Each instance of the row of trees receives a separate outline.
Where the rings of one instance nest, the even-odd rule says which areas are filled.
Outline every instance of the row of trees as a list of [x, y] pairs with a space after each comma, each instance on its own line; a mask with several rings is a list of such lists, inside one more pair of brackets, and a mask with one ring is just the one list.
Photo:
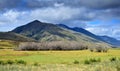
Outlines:
[[20, 44], [17, 49], [16, 47], [15, 50], [80, 50], [87, 49], [89, 48], [85, 45], [74, 41], [64, 41], [66, 42], [60, 41], [53, 41], [51, 42], [43, 42], [39, 43], [33, 42], [28, 42], [20, 43]]
[[20, 43], [20, 45], [16, 48], [14, 49], [17, 50], [24, 50], [22, 51], [30, 50], [28, 51], [35, 50], [82, 50], [89, 49], [92, 53], [94, 51], [99, 52], [103, 52], [101, 51], [106, 52], [107, 52], [109, 48], [109, 46], [104, 44], [98, 43], [96, 43], [89, 45], [82, 43], [74, 41], [63, 41], [65, 42], [61, 41], [53, 41], [51, 42], [43, 42], [39, 43], [35, 42], [28, 42]]

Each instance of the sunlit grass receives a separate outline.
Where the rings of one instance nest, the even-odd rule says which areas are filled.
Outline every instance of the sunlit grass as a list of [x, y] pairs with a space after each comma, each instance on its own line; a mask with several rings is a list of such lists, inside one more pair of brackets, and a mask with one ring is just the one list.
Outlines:
[[[9, 60], [15, 61], [16, 60], [22, 60], [26, 62], [28, 64], [24, 65], [20, 65], [15, 63], [11, 65], [7, 64], [8, 65], [0, 65], [0, 71], [17, 71], [15, 70], [20, 71], [119, 71], [120, 67], [119, 68], [120, 60], [120, 50], [118, 49], [111, 49], [107, 52], [106, 53], [100, 52], [101, 53], [97, 52], [91, 52], [88, 50], [69, 51], [15, 51], [12, 49], [0, 49], [0, 60], [6, 61]], [[86, 60], [90, 60], [91, 58], [96, 59], [100, 58], [102, 60], [99, 62], [93, 62], [89, 64], [84, 64], [85, 59]], [[111, 62], [110, 58], [117, 58], [117, 61], [115, 61]], [[38, 66], [33, 65], [36, 63], [38, 63]], [[75, 63], [73, 62], [78, 61], [78, 64]]]
[[0, 49], [11, 49], [15, 47], [15, 45], [13, 41], [5, 40], [0, 40]]
[[84, 60], [92, 58], [99, 58], [103, 61], [106, 61], [110, 59], [108, 58], [115, 57], [120, 58], [120, 50], [115, 50], [117, 49], [113, 50], [115, 49], [110, 49], [107, 53], [91, 52], [88, 50], [71, 51], [15, 51], [12, 49], [0, 49], [0, 59], [4, 60], [11, 59], [15, 60], [16, 59], [21, 59], [27, 61], [28, 63], [37, 62], [45, 64], [47, 63], [48, 64], [54, 63], [55, 65], [56, 63], [59, 64], [57, 63], [62, 64], [71, 64], [74, 60], [78, 60], [81, 64], [82, 62], [83, 64]]

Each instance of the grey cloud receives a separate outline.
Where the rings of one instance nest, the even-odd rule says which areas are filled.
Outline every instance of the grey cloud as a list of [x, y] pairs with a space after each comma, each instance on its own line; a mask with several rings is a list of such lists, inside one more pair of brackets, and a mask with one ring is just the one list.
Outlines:
[[[109, 6], [113, 6], [114, 4], [118, 7], [118, 4], [116, 3], [120, 3], [120, 2], [117, 1], [119, 0], [73, 0], [75, 1], [71, 0], [3, 0], [5, 1], [0, 0], [1, 6], [5, 6], [2, 8], [6, 9], [8, 5], [10, 7], [8, 8], [22, 7], [30, 9], [33, 9], [30, 11], [34, 12], [32, 14], [35, 19], [42, 18], [42, 20], [48, 20], [48, 22], [52, 20], [53, 23], [53, 21], [59, 23], [66, 21], [76, 20], [85, 21], [89, 21], [97, 19], [102, 19], [102, 20], [106, 19], [107, 16], [107, 19], [116, 18], [120, 18], [119, 14], [120, 12], [118, 8], [117, 8], [113, 9], [113, 8]], [[99, 10], [95, 9], [97, 10], [90, 9], [90, 8], [97, 7], [99, 6], [99, 8], [105, 7], [107, 7], [105, 8], [110, 7], [111, 9]], [[10, 1], [10, 3], [6, 4], [6, 3]], [[88, 8], [89, 6], [89, 9]]]
[[[119, 17], [120, 9], [119, 11], [120, 7], [120, 3], [119, 0], [73, 0], [75, 1], [71, 0], [0, 0], [0, 11], [4, 10], [15, 9], [20, 11], [23, 10], [31, 10], [36, 9], [49, 8], [47, 7], [51, 8], [55, 8], [55, 6], [59, 6], [63, 5], [65, 7], [75, 8], [79, 8], [81, 14], [77, 16], [80, 16], [75, 18], [77, 19], [86, 20], [91, 20], [96, 18], [97, 15], [99, 17], [97, 18], [102, 17], [104, 18], [104, 14], [106, 17], [106, 15], [114, 17]], [[83, 9], [81, 11], [81, 8], [85, 8]], [[108, 10], [110, 11], [105, 11]]]
[[71, 0], [0, 0], [0, 9], [7, 9], [14, 8], [18, 9], [20, 7], [26, 8], [27, 10], [27, 8], [30, 9], [38, 8], [47, 7], [54, 7], [55, 5], [55, 3], [61, 4], [62, 3], [65, 5], [63, 6], [78, 7], [82, 7], [80, 6], [93, 9], [104, 9], [119, 8], [120, 7], [120, 3], [119, 0], [73, 0], [75, 1]]
[[[118, 17], [119, 19], [120, 15], [120, 4], [119, 0], [73, 0], [75, 1], [71, 0], [0, 0], [0, 11], [4, 10], [5, 8], [5, 10], [14, 9], [21, 11], [22, 10], [30, 10], [37, 9], [41, 9], [41, 10], [45, 8], [51, 8], [56, 9], [56, 6], [61, 6], [61, 5], [65, 7], [68, 7], [72, 9], [76, 9], [76, 8], [80, 10], [81, 10], [79, 15], [75, 18], [73, 19], [78, 20], [92, 20], [96, 18], [105, 18], [105, 16], [112, 17]], [[82, 8], [84, 9], [81, 9]]]
[[26, 0], [25, 3], [26, 1], [26, 6], [29, 8], [36, 8], [49, 7], [53, 7], [55, 2], [56, 1], [50, 0]]
[[89, 8], [99, 9], [103, 9], [116, 8], [120, 7], [120, 3], [119, 0], [81, 0], [81, 4], [84, 6], [88, 7]]
[[10, 9], [13, 8], [11, 9], [18, 7], [19, 7], [19, 6], [21, 2], [21, 0], [0, 0], [0, 9], [2, 10], [6, 9]]
[[41, 7], [54, 6], [55, 3], [64, 3], [65, 6], [76, 7], [81, 7], [81, 6], [89, 8], [98, 9], [105, 9], [112, 8], [116, 8], [120, 7], [120, 3], [119, 0], [73, 0], [75, 1], [71, 0], [30, 0], [28, 1], [27, 2], [28, 6], [31, 7]]
[[97, 19], [104, 20], [109, 19], [107, 20], [111, 19], [109, 20], [116, 19], [120, 19], [120, 8], [116, 9], [109, 9], [97, 11], [93, 11], [94, 14], [96, 14]]

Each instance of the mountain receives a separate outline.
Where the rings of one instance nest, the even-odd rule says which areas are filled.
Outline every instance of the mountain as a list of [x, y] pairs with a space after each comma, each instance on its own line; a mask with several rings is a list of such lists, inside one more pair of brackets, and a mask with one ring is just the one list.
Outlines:
[[112, 45], [117, 46], [119, 47], [120, 45], [120, 40], [118, 40], [114, 38], [107, 36], [99, 36], [99, 37], [108, 43]]
[[19, 41], [36, 41], [33, 39], [31, 39], [22, 35], [16, 33], [10, 32], [0, 32], [0, 39], [10, 40]]
[[61, 24], [57, 25], [50, 23], [41, 22], [37, 20], [33, 21], [27, 24], [16, 28], [9, 32], [0, 32], [0, 39], [12, 40], [19, 41], [78, 41], [82, 43], [82, 42], [85, 43], [96, 43], [94, 42], [105, 43], [103, 42], [110, 44], [114, 46], [120, 46], [120, 41], [115, 39], [111, 37], [105, 36], [99, 36], [92, 33], [82, 28], [78, 28], [78, 27], [71, 28], [65, 25]]
[[67, 30], [58, 26], [54, 24], [50, 23], [41, 22], [37, 20], [36, 20], [34, 21], [33, 21], [25, 25], [18, 27], [11, 31], [12, 32], [25, 36], [36, 40], [39, 41], [62, 41], [60, 40], [67, 41], [78, 41], [86, 43], [86, 42], [90, 43], [88, 42], [101, 42], [97, 40], [81, 33], [74, 32], [70, 30]]
[[63, 24], [59, 24], [57, 25], [63, 28], [68, 29], [73, 31], [78, 32], [93, 38], [101, 41], [112, 45], [113, 46], [120, 46], [120, 41], [114, 38], [106, 36], [99, 36], [92, 33], [82, 28], [77, 27], [71, 28]]
[[100, 37], [86, 30], [82, 28], [77, 27], [71, 28], [63, 24], [59, 24], [57, 25], [63, 28], [64, 28], [77, 32], [81, 33], [85, 35], [89, 36], [98, 40], [102, 40]]

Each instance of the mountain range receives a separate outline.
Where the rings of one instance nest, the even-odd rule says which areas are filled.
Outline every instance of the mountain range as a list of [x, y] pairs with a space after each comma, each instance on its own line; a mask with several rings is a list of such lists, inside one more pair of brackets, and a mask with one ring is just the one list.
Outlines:
[[120, 41], [114, 38], [106, 36], [99, 36], [92, 33], [82, 28], [76, 27], [72, 28], [62, 24], [57, 24], [57, 25], [50, 23], [41, 22], [37, 20], [35, 20], [27, 24], [16, 28], [11, 31], [7, 32], [0, 32], [0, 39], [12, 40], [19, 41], [35, 41], [39, 42], [54, 41], [76, 41], [87, 44], [90, 43], [105, 43], [109, 44], [113, 46], [120, 46]]
[[59, 24], [57, 25], [63, 28], [65, 28], [69, 30], [73, 30], [73, 31], [81, 33], [91, 37], [98, 40], [105, 42], [114, 46], [120, 46], [120, 40], [118, 40], [112, 37], [106, 36], [102, 36], [96, 35], [82, 28], [77, 27], [71, 28], [63, 24]]

